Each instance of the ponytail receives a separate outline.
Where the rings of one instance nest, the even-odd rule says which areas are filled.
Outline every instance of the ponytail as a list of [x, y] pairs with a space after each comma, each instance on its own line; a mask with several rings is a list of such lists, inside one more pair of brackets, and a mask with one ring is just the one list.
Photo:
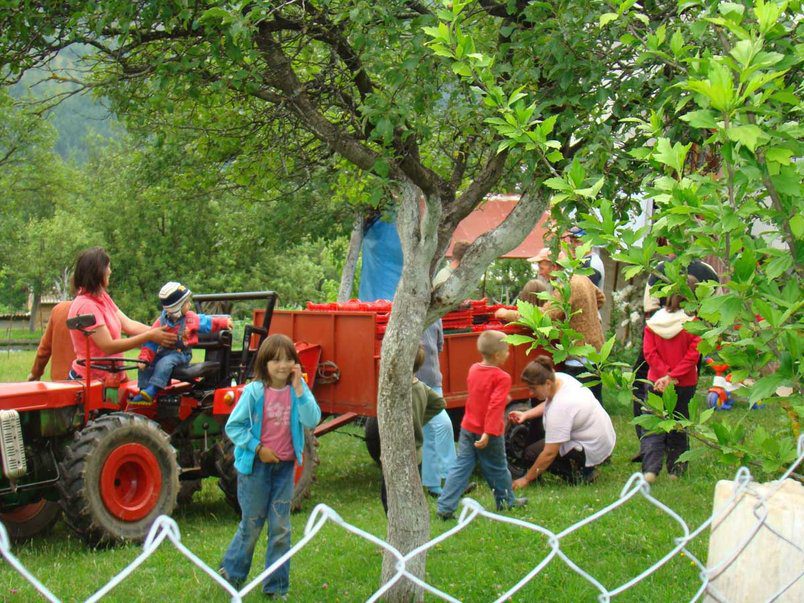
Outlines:
[[534, 386], [542, 385], [548, 381], [555, 381], [555, 372], [552, 358], [546, 355], [539, 355], [525, 367], [521, 375], [521, 379], [529, 385]]

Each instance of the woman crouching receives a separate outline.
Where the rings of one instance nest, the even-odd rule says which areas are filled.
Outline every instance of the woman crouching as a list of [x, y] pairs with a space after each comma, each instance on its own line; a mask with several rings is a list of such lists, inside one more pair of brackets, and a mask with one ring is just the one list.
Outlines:
[[514, 425], [543, 416], [545, 438], [527, 447], [524, 460], [533, 463], [524, 476], [513, 482], [513, 489], [523, 488], [547, 471], [560, 476], [572, 484], [593, 482], [597, 477], [596, 467], [610, 457], [616, 441], [616, 435], [610, 418], [590, 390], [573, 377], [565, 373], [555, 372], [552, 360], [547, 356], [541, 355], [526, 366], [521, 377], [528, 386], [532, 397], [544, 401], [526, 412], [514, 411], [509, 414], [509, 419]]

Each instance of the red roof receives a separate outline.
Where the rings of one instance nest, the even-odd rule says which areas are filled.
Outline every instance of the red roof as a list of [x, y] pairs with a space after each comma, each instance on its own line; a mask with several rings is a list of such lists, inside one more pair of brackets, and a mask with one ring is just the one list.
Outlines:
[[[465, 240], [472, 242], [480, 236], [499, 225], [512, 210], [518, 201], [519, 195], [513, 194], [509, 195], [497, 195], [489, 197], [475, 210], [459, 223], [453, 235], [451, 243], [446, 255], [451, 258], [452, 247], [456, 241]], [[537, 224], [520, 245], [498, 257], [506, 259], [526, 259], [535, 255], [544, 247], [543, 238], [545, 234], [545, 224], [549, 216], [549, 212], [545, 212]]]

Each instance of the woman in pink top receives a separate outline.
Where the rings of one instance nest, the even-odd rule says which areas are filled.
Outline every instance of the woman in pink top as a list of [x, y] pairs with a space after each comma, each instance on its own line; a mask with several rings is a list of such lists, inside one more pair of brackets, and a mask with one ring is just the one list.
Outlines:
[[[73, 276], [73, 287], [76, 294], [68, 313], [68, 319], [79, 315], [92, 314], [96, 319], [95, 325], [90, 329], [94, 331], [89, 337], [90, 351], [92, 357], [107, 357], [118, 356], [122, 358], [122, 352], [139, 347], [145, 342], [152, 341], [163, 347], [172, 347], [176, 341], [176, 335], [161, 327], [153, 328], [127, 317], [116, 305], [107, 292], [111, 272], [110, 259], [106, 251], [98, 246], [84, 251], [77, 258]], [[70, 379], [84, 378], [86, 368], [77, 362], [86, 358], [86, 338], [79, 330], [71, 330], [71, 337], [76, 357], [69, 374]], [[103, 371], [91, 370], [90, 378], [103, 380], [107, 385], [115, 385], [125, 379], [125, 373], [110, 373]], [[124, 338], [120, 337], [123, 332], [130, 337]]]

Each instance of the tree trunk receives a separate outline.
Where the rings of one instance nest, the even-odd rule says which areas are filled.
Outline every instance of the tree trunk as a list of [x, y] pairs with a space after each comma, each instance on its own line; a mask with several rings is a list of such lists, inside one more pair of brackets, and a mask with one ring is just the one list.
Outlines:
[[344, 302], [350, 299], [353, 287], [356, 268], [357, 263], [363, 238], [363, 217], [362, 212], [356, 211], [346, 262], [343, 269], [337, 300], [339, 302]]
[[38, 287], [34, 287], [32, 291], [31, 298], [32, 299], [31, 303], [29, 325], [29, 331], [33, 333], [36, 329], [37, 321], [41, 299], [41, 293]]
[[[383, 341], [378, 394], [378, 419], [382, 449], [381, 458], [388, 497], [388, 522], [387, 541], [404, 554], [425, 543], [429, 538], [429, 511], [421, 484], [413, 433], [411, 390], [414, 356], [419, 344], [430, 302], [430, 264], [437, 247], [437, 220], [441, 211], [427, 212], [422, 220], [419, 215], [419, 189], [410, 183], [404, 181], [400, 185], [397, 221], [404, 257], [402, 274], [393, 303], [393, 309]], [[423, 592], [418, 586], [403, 578], [385, 595], [388, 601], [423, 601]], [[382, 584], [387, 582], [396, 574], [395, 559], [387, 554], [383, 561]], [[421, 578], [425, 575], [425, 555], [420, 555], [408, 567], [409, 572]]]

